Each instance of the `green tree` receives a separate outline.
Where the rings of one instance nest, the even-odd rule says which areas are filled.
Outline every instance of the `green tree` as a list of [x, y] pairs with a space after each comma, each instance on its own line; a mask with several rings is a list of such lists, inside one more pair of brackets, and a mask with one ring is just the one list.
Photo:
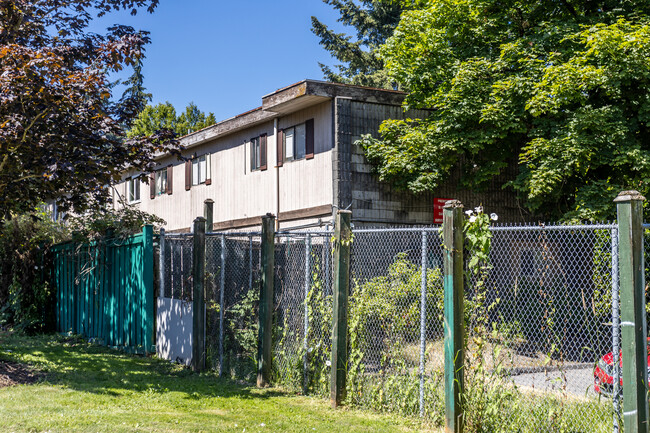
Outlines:
[[200, 130], [217, 122], [213, 113], [206, 114], [200, 110], [194, 102], [190, 102], [183, 113], [178, 117], [174, 106], [169, 102], [164, 102], [154, 106], [148, 105], [141, 111], [130, 130], [126, 133], [128, 137], [140, 137], [149, 136], [161, 130], [170, 130], [175, 132], [179, 137], [195, 131]]
[[176, 111], [173, 105], [169, 102], [161, 103], [154, 106], [148, 105], [139, 113], [134, 121], [132, 126], [127, 132], [127, 137], [131, 138], [138, 137], [149, 136], [160, 130], [167, 130], [176, 131], [177, 121]]
[[200, 111], [194, 102], [190, 102], [183, 113], [178, 117], [177, 121], [176, 132], [180, 135], [184, 135], [199, 130], [216, 123], [215, 115], [211, 112], [206, 115], [204, 112]]
[[384, 88], [393, 88], [394, 82], [385, 73], [382, 60], [378, 57], [376, 51], [392, 33], [399, 21], [400, 15], [405, 6], [397, 0], [361, 0], [360, 2], [352, 0], [322, 0], [327, 4], [333, 6], [340, 14], [339, 22], [354, 28], [355, 37], [341, 33], [336, 33], [312, 15], [312, 32], [320, 38], [320, 44], [335, 58], [342, 63], [335, 66], [335, 70], [324, 64], [319, 63], [325, 77], [328, 81]]
[[108, 199], [107, 185], [118, 181], [127, 167], [146, 172], [152, 168], [154, 155], [164, 151], [177, 151], [172, 135], [162, 133], [136, 140], [124, 140], [123, 125], [128, 125], [143, 103], [143, 92], [131, 86], [118, 102], [114, 103], [108, 74], [137, 66], [144, 55], [144, 47], [149, 41], [148, 34], [123, 25], [115, 24], [103, 34], [88, 31], [89, 26], [94, 17], [125, 9], [135, 15], [142, 7], [152, 13], [159, 0], [0, 0], [0, 219], [31, 210], [42, 201], [55, 198], [63, 211], [72, 206], [80, 214], [93, 203], [100, 204]]
[[650, 175], [650, 19], [650, 2], [637, 0], [563, 1], [546, 0], [537, 2], [490, 0], [431, 0], [415, 10], [405, 12], [394, 34], [381, 49], [381, 56], [391, 77], [410, 91], [403, 107], [432, 109], [429, 118], [383, 122], [380, 140], [366, 137], [362, 142], [370, 159], [376, 163], [380, 178], [415, 192], [433, 190], [444, 181], [452, 169], [461, 169], [464, 187], [478, 188], [503, 171], [511, 158], [518, 157], [521, 174], [506, 185], [521, 194], [530, 209], [555, 217], [579, 219], [601, 219], [613, 216], [612, 199], [620, 189], [635, 188], [648, 195]]

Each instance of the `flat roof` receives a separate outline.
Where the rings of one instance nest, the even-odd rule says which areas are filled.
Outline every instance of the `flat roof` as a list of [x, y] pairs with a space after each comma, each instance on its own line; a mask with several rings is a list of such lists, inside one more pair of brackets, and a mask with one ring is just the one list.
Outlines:
[[279, 89], [262, 97], [262, 105], [258, 107], [184, 136], [180, 138], [180, 142], [186, 149], [191, 148], [212, 140], [273, 119], [337, 97], [342, 97], [370, 102], [392, 105], [401, 105], [405, 96], [405, 92], [345, 84], [306, 79]]

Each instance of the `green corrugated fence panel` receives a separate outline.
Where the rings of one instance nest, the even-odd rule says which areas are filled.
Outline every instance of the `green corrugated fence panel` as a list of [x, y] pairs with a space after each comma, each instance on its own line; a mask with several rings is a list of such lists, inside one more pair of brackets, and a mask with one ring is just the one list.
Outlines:
[[131, 351], [150, 352], [153, 348], [154, 341], [153, 326], [153, 235], [150, 227], [145, 227], [142, 233], [127, 239], [113, 239], [81, 246], [67, 243], [54, 246], [54, 271], [52, 275], [57, 293], [57, 327], [60, 332], [74, 332], [103, 341], [105, 345], [122, 347]]

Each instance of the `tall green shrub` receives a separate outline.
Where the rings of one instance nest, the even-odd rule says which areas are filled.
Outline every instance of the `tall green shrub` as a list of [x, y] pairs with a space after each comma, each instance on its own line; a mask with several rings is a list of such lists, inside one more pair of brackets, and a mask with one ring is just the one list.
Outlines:
[[60, 225], [52, 221], [43, 210], [33, 214], [16, 216], [0, 223], [0, 325], [7, 326], [30, 333], [43, 332], [53, 330], [55, 323], [55, 294], [49, 281], [49, 247], [65, 238], [65, 229]]

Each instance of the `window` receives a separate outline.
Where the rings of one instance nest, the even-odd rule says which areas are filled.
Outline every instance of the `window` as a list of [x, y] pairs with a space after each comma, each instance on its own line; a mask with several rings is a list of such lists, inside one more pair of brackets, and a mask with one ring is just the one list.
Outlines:
[[[201, 156], [196, 156], [186, 162], [185, 169], [185, 189], [188, 190], [193, 186], [202, 184], [211, 185], [211, 154], [205, 154]], [[169, 177], [169, 171], [168, 173], [168, 179]]]
[[127, 185], [127, 193], [128, 203], [136, 203], [140, 201], [140, 178], [129, 178]]
[[251, 166], [251, 171], [259, 169], [261, 165], [261, 155], [260, 142], [259, 137], [251, 138], [250, 144]]
[[157, 196], [165, 194], [172, 194], [172, 184], [173, 166], [171, 165], [163, 169], [158, 170], [151, 174], [149, 179], [150, 191], [150, 198], [153, 199]]
[[168, 179], [167, 170], [163, 169], [155, 172], [154, 195], [161, 195], [167, 193], [168, 184], [167, 186]]
[[282, 166], [284, 161], [290, 161], [304, 159], [310, 159], [314, 157], [314, 121], [311, 119], [303, 123], [284, 129], [279, 132], [278, 145], [278, 166]]
[[192, 159], [192, 185], [197, 185], [205, 183], [207, 178], [207, 172], [206, 155], [196, 158]]
[[267, 170], [266, 157], [267, 149], [266, 144], [267, 140], [267, 134], [263, 134], [258, 137], [252, 138], [250, 141], [250, 171], [261, 170]]
[[285, 161], [296, 160], [305, 158], [306, 152], [306, 135], [305, 133], [306, 129], [304, 123], [284, 130], [284, 143]]

